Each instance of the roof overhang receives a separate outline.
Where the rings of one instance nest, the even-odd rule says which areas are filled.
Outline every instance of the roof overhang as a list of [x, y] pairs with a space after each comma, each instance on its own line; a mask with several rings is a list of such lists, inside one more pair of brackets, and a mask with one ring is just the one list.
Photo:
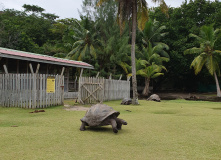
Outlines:
[[60, 58], [44, 55], [27, 52], [15, 50], [5, 48], [1, 48], [0, 46], [0, 57], [10, 58], [15, 59], [31, 61], [35, 62], [51, 64], [66, 66], [72, 67], [85, 68], [89, 69], [93, 69], [95, 68], [91, 65], [87, 63], [81, 61], [77, 61]]

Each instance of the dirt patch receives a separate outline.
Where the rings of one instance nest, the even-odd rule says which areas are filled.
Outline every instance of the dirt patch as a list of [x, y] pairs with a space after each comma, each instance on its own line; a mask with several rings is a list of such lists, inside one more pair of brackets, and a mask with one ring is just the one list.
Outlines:
[[90, 108], [81, 106], [76, 106], [64, 105], [65, 108], [64, 109], [68, 111], [86, 111]]

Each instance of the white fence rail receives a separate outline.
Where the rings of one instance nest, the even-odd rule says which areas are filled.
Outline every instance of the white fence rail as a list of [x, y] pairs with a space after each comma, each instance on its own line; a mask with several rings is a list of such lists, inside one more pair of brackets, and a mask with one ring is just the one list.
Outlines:
[[[10, 107], [31, 108], [43, 108], [56, 105], [59, 105], [63, 103], [64, 95], [63, 89], [64, 83], [64, 76], [56, 75], [34, 74], [0, 74], [0, 106]], [[48, 76], [52, 76], [53, 77], [55, 81], [54, 86], [54, 92], [50, 93], [47, 92], [47, 80]]]

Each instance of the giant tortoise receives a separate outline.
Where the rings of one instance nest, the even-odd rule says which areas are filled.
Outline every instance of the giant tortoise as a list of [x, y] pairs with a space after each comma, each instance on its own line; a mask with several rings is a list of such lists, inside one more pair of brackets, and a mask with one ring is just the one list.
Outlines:
[[112, 125], [113, 132], [116, 133], [121, 129], [122, 125], [127, 125], [127, 123], [125, 120], [117, 118], [119, 116], [120, 112], [116, 111], [111, 107], [107, 105], [103, 104], [97, 104], [92, 106], [91, 107], [88, 111], [87, 111], [85, 115], [81, 120], [82, 124], [81, 125], [80, 130], [83, 131], [86, 129], [85, 126], [89, 126], [93, 127], [100, 126], [108, 125]]
[[130, 98], [124, 98], [121, 103], [123, 105], [128, 105], [132, 104], [132, 99]]
[[161, 101], [160, 97], [156, 94], [152, 94], [147, 100], [149, 101], [153, 101], [160, 102]]

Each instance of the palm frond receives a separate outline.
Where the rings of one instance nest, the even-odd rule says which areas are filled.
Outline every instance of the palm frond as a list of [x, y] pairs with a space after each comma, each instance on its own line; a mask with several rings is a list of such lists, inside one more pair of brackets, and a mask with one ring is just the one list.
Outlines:
[[191, 33], [190, 35], [189, 33], [189, 37], [195, 38], [199, 41], [200, 41], [204, 40], [200, 37], [196, 35]]
[[201, 50], [203, 49], [194, 47], [193, 48], [185, 50], [184, 53], [184, 55], [189, 54], [199, 54], [203, 51]]
[[213, 75], [216, 69], [216, 65], [217, 63], [218, 62], [214, 61], [214, 57], [213, 56], [209, 56], [207, 59], [206, 64], [205, 62], [206, 67], [211, 75]]
[[142, 69], [140, 70], [138, 70], [136, 74], [141, 76], [144, 77], [148, 77], [147, 73]]
[[127, 63], [123, 62], [120, 62], [119, 64], [125, 72], [126, 74], [130, 74], [128, 73], [131, 72], [131, 65], [130, 67]]
[[90, 53], [96, 60], [96, 51], [93, 45], [90, 45]]
[[138, 28], [141, 30], [143, 30], [145, 26], [145, 24], [148, 20], [149, 18], [148, 14], [149, 16], [147, 8], [147, 4], [145, 0], [140, 0], [138, 1], [137, 2], [138, 9], [137, 12], [137, 16]]
[[155, 74], [150, 77], [152, 78], [156, 78], [160, 76], [164, 75], [164, 73], [155, 73]]
[[81, 58], [82, 60], [84, 58], [86, 53], [88, 49], [88, 44], [86, 44], [83, 49], [81, 53], [80, 52]]
[[78, 46], [74, 48], [67, 54], [67, 58], [69, 58], [73, 56], [74, 54], [80, 50], [81, 46]]
[[190, 67], [193, 67], [195, 71], [196, 76], [202, 69], [202, 68], [206, 61], [206, 58], [201, 55], [200, 55], [196, 57], [192, 62]]
[[73, 45], [72, 48], [74, 48], [78, 46], [80, 46], [86, 42], [83, 40], [78, 40], [80, 41], [76, 41]]

